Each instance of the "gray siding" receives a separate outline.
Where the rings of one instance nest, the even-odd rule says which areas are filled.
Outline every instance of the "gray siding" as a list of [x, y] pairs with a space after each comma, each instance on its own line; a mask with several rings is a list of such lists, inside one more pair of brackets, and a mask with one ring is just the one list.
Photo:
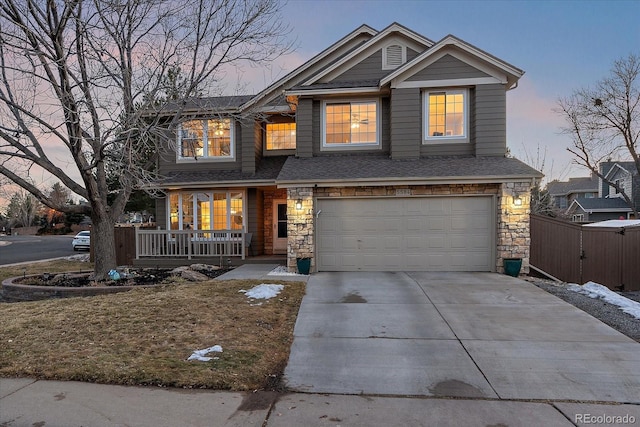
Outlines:
[[492, 84], [490, 85], [480, 85], [475, 88], [475, 112], [471, 110], [475, 121], [474, 127], [475, 131], [475, 147], [477, 156], [504, 156], [506, 152], [506, 91], [504, 85], [498, 84]]
[[177, 151], [176, 136], [175, 132], [167, 132], [167, 137], [163, 143], [163, 149], [159, 156], [158, 163], [159, 172], [162, 174], [172, 171], [183, 170], [200, 171], [211, 170], [237, 170], [241, 169], [242, 150], [241, 143], [241, 127], [239, 123], [235, 122], [234, 132], [235, 151], [235, 160], [225, 161], [210, 161], [203, 159], [201, 161], [183, 162], [177, 162]]
[[382, 70], [382, 50], [378, 50], [373, 54], [356, 65], [332, 80], [335, 82], [342, 82], [381, 79], [381, 78], [390, 72], [390, 70]]
[[407, 79], [409, 81], [439, 80], [473, 78], [484, 77], [488, 77], [487, 74], [450, 55], [445, 55], [434, 63], [423, 69]]
[[242, 154], [241, 161], [241, 168], [243, 173], [250, 174], [255, 173], [256, 167], [256, 159], [254, 146], [256, 137], [255, 132], [255, 121], [247, 119], [241, 122], [238, 127], [240, 130], [240, 138], [239, 138], [241, 147], [240, 152]]
[[299, 101], [296, 112], [296, 153], [298, 157], [312, 157], [313, 149], [313, 142], [314, 136], [313, 127], [313, 123], [315, 119], [313, 116], [314, 104], [313, 100], [309, 98], [300, 98]]
[[166, 205], [167, 207], [167, 198], [165, 197], [155, 199], [155, 217], [156, 225], [162, 229], [167, 229], [167, 213], [166, 215], [167, 210]]
[[390, 118], [391, 156], [394, 159], [413, 159], [418, 158], [420, 154], [421, 136], [421, 109], [421, 91], [418, 89], [392, 89]]

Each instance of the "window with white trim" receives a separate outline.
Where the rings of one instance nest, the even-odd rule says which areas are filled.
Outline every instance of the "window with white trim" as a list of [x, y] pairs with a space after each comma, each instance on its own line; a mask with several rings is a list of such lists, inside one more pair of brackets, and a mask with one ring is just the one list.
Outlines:
[[233, 121], [229, 118], [222, 118], [220, 119], [201, 119], [182, 122], [178, 127], [177, 137], [178, 149], [178, 154], [180, 159], [230, 159], [234, 158], [234, 142]]
[[240, 230], [244, 228], [244, 194], [240, 191], [215, 191], [213, 192], [173, 192], [169, 194], [167, 230]]
[[425, 138], [426, 142], [445, 142], [449, 141], [466, 142], [468, 135], [468, 90], [447, 90], [429, 91], [424, 93], [424, 120]]
[[584, 222], [584, 214], [574, 214], [572, 217], [572, 222]]
[[356, 146], [380, 146], [378, 119], [378, 100], [367, 100], [365, 101], [352, 101], [324, 102], [323, 107], [323, 122], [322, 143], [324, 148], [348, 148]]

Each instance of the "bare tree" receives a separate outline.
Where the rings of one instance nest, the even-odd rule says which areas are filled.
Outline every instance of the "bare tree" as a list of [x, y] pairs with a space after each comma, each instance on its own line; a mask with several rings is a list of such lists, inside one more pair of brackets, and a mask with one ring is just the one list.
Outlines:
[[6, 213], [10, 228], [11, 227], [19, 226], [26, 227], [33, 225], [35, 219], [42, 206], [38, 200], [24, 189], [20, 189], [11, 196]]
[[607, 159], [618, 157], [632, 160], [640, 175], [640, 159], [638, 151], [638, 139], [640, 135], [640, 56], [632, 54], [625, 58], [615, 61], [609, 76], [597, 82], [594, 88], [586, 88], [577, 90], [570, 96], [559, 101], [558, 112], [563, 115], [568, 125], [563, 130], [566, 134], [571, 135], [573, 144], [568, 150], [575, 156], [574, 161], [578, 164], [588, 168], [601, 179], [619, 192], [638, 218], [638, 209], [632, 201], [632, 195], [627, 193], [620, 185], [607, 179], [599, 168], [599, 164]]
[[[0, 173], [32, 194], [49, 207], [67, 213], [85, 213], [92, 217], [95, 255], [95, 279], [102, 279], [115, 265], [114, 225], [132, 191], [155, 179], [150, 167], [155, 160], [149, 153], [158, 151], [158, 135], [163, 135], [167, 127], [175, 125], [189, 97], [195, 94], [218, 95], [221, 89], [219, 82], [233, 66], [246, 62], [266, 63], [290, 49], [283, 39], [287, 32], [280, 19], [281, 2], [273, 0], [0, 0]], [[32, 183], [31, 175], [42, 170], [53, 176], [72, 192], [87, 200], [90, 206], [61, 204]], [[167, 99], [177, 92], [183, 96], [174, 103], [170, 116], [149, 100]], [[162, 77], [178, 68], [183, 74], [168, 94]], [[109, 173], [117, 174], [119, 186], [114, 198], [107, 181]]]

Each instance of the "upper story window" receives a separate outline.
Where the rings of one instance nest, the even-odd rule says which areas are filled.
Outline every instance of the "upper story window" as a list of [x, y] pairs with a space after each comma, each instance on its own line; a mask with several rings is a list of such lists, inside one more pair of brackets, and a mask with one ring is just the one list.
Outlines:
[[425, 91], [424, 97], [425, 125], [425, 138], [426, 142], [466, 142], [468, 139], [468, 92], [464, 90]]
[[323, 105], [323, 135], [322, 142], [323, 148], [340, 149], [371, 146], [378, 147], [380, 146], [378, 119], [378, 100], [364, 100], [362, 101], [355, 101], [325, 102]]
[[296, 123], [267, 123], [266, 128], [266, 150], [291, 150], [296, 149]]
[[234, 139], [232, 121], [229, 117], [220, 119], [202, 119], [186, 121], [180, 124], [178, 130], [178, 143], [179, 157], [182, 159], [196, 159], [200, 158], [213, 159], [228, 159], [234, 157]]

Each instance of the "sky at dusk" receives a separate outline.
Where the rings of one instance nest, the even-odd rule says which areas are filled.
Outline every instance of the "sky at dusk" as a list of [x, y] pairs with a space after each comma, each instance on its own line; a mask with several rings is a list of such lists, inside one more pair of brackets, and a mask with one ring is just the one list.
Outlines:
[[564, 123], [554, 111], [558, 98], [567, 96], [575, 89], [591, 85], [608, 74], [614, 60], [628, 56], [632, 51], [640, 55], [640, 1], [371, 1], [322, 1], [290, 0], [284, 8], [284, 19], [292, 29], [291, 36], [297, 40], [296, 52], [279, 61], [281, 69], [274, 68], [269, 72], [253, 70], [247, 73], [260, 89], [312, 57], [362, 24], [381, 30], [395, 21], [436, 42], [450, 33], [525, 71], [518, 87], [508, 93], [508, 146], [514, 155], [523, 160], [528, 156], [535, 162], [537, 150], [546, 151], [545, 173], [548, 179], [588, 175], [587, 171], [571, 164], [571, 155], [565, 150], [571, 140], [559, 132]]
[[[238, 80], [244, 87], [243, 94], [254, 94], [285, 75], [363, 24], [381, 31], [395, 21], [436, 42], [449, 34], [453, 35], [525, 71], [517, 88], [507, 93], [507, 141], [512, 154], [540, 169], [540, 159], [545, 156], [545, 181], [587, 175], [589, 171], [572, 164], [572, 156], [565, 150], [570, 144], [570, 137], [560, 134], [564, 121], [554, 110], [559, 98], [569, 96], [573, 90], [591, 85], [608, 75], [614, 61], [635, 53], [640, 55], [640, 1], [433, 1], [290, 0], [282, 7], [282, 17], [291, 30], [287, 40], [294, 40], [295, 49], [292, 53], [280, 58], [270, 67], [243, 67], [242, 74], [228, 73], [223, 82], [227, 84], [227, 94], [235, 93]], [[62, 147], [52, 148], [52, 154], [65, 169], [71, 166]], [[51, 186], [56, 180], [44, 175], [34, 176], [43, 188]], [[0, 191], [0, 208], [7, 204]], [[71, 176], [80, 182], [76, 171], [70, 170]]]

